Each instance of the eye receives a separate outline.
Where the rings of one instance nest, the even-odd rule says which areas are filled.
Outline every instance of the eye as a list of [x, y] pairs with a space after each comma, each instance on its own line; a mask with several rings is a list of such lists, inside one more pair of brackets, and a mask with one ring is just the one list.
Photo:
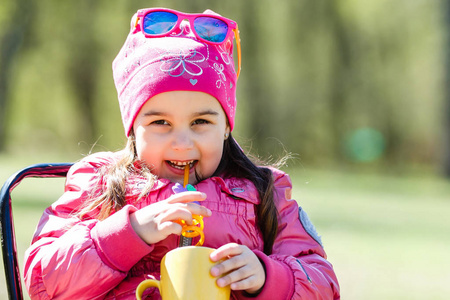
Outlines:
[[203, 119], [199, 119], [195, 120], [192, 124], [193, 125], [203, 125], [210, 124], [211, 122], [207, 120]]
[[153, 121], [149, 124], [152, 125], [169, 125], [169, 123], [167, 121], [163, 120], [157, 120]]

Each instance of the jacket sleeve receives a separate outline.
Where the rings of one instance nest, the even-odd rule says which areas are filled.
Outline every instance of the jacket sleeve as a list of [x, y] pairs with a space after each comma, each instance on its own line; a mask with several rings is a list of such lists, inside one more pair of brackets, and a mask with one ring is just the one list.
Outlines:
[[[263, 263], [266, 274], [266, 281], [264, 286], [257, 298], [262, 299], [340, 299], [339, 285], [332, 266], [326, 259], [326, 255], [320, 241], [320, 237], [315, 233], [314, 228], [303, 215], [301, 218], [302, 212], [296, 201], [290, 199], [292, 186], [289, 176], [275, 169], [274, 173], [275, 179], [276, 202], [279, 214], [279, 232], [274, 244], [273, 253], [267, 257], [263, 252], [255, 250], [255, 253]], [[243, 294], [242, 299], [250, 298]]]
[[152, 247], [144, 243], [134, 231], [130, 225], [129, 214], [137, 210], [130, 204], [101, 222], [92, 217], [87, 217], [82, 220], [76, 216], [91, 192], [95, 190], [98, 180], [98, 170], [101, 165], [110, 162], [99, 156], [91, 156], [74, 165], [69, 171], [66, 181], [65, 191], [59, 200], [46, 209], [39, 222], [30, 247], [25, 254], [25, 284], [32, 299], [100, 299], [123, 280], [133, 265], [152, 250]]

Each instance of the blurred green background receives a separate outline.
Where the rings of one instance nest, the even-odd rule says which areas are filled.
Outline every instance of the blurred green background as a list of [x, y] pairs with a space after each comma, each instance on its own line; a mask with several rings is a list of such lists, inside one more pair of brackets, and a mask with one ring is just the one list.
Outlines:
[[[263, 158], [276, 159], [288, 152], [296, 154], [286, 169], [292, 175], [295, 197], [310, 215], [325, 243], [325, 248], [340, 280], [343, 299], [446, 299], [450, 293], [449, 222], [447, 215], [450, 210], [450, 124], [449, 66], [450, 1], [440, 0], [313, 0], [230, 0], [150, 1], [120, 0], [112, 1], [2, 0], [0, 11], [0, 182], [4, 181], [14, 171], [29, 164], [41, 162], [75, 161], [91, 152], [122, 149], [125, 140], [110, 66], [127, 36], [131, 16], [137, 9], [147, 7], [167, 7], [189, 12], [200, 12], [208, 8], [239, 22], [242, 50], [242, 70], [238, 85], [238, 104], [235, 137], [242, 146]], [[42, 210], [60, 194], [61, 186], [50, 183], [45, 189], [41, 183], [26, 184], [17, 191], [15, 210], [21, 259]], [[6, 299], [5, 289], [0, 284], [0, 299]]]

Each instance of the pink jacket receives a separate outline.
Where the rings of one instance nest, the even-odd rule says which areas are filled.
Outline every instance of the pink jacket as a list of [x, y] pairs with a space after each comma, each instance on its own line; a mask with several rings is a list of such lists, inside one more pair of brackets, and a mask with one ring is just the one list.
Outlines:
[[[143, 179], [139, 177], [129, 178], [127, 205], [101, 222], [91, 216], [81, 220], [74, 215], [81, 208], [98, 181], [98, 171], [101, 166], [112, 163], [119, 154], [110, 152], [91, 155], [73, 166], [68, 173], [64, 194], [52, 205], [46, 209], [38, 225], [30, 247], [25, 254], [25, 283], [32, 299], [134, 299], [135, 289], [141, 281], [150, 277], [159, 278], [160, 261], [167, 252], [178, 246], [178, 236], [174, 235], [154, 245], [148, 245], [139, 238], [130, 225], [129, 214], [141, 208], [173, 194], [172, 183], [164, 179], [158, 180], [146, 197], [136, 202]], [[263, 243], [255, 222], [254, 204], [259, 202], [255, 188], [249, 181], [235, 178], [225, 179], [214, 177], [203, 181], [194, 187], [207, 194], [207, 199], [201, 203], [213, 212], [212, 216], [204, 219], [205, 246], [215, 248], [231, 242], [249, 246], [263, 263], [266, 271], [266, 283], [257, 299], [339, 299], [339, 286], [331, 264], [327, 261], [325, 252], [310, 227], [296, 201], [290, 199], [292, 185], [288, 175], [274, 169], [276, 204], [278, 209], [280, 230], [273, 248], [273, 254], [268, 256], [263, 253]], [[244, 293], [232, 292], [232, 299], [248, 299]], [[158, 290], [152, 289], [149, 299], [160, 299]]]

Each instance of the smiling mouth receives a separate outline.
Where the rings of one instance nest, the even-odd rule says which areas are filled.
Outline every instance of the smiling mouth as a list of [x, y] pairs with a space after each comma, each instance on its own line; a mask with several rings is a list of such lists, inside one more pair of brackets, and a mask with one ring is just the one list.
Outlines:
[[197, 161], [198, 160], [184, 161], [185, 162], [177, 161], [172, 161], [168, 160], [167, 162], [170, 166], [180, 170], [184, 170], [186, 165], [189, 165], [189, 168], [192, 168]]

